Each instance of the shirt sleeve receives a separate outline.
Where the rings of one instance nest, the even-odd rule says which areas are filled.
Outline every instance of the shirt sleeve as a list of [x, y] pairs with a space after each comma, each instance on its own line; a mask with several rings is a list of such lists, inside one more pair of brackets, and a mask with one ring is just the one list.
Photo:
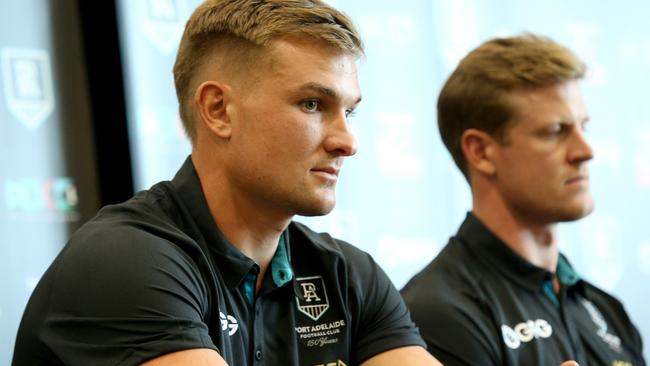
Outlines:
[[77, 233], [62, 254], [57, 264], [50, 294], [49, 307], [43, 326], [43, 342], [67, 365], [134, 365], [167, 353], [189, 348], [208, 348], [217, 350], [210, 337], [205, 323], [208, 293], [203, 279], [193, 260], [178, 247], [162, 237], [133, 226], [106, 227], [96, 224], [86, 230]]
[[447, 286], [439, 281], [434, 280], [430, 281], [425, 280], [414, 283], [409, 283], [401, 292], [411, 312], [414, 321], [418, 326], [430, 353], [444, 364], [474, 366], [496, 366], [502, 364], [500, 353], [500, 345], [497, 340], [501, 339], [502, 335], [498, 333], [486, 304], [479, 299], [476, 294], [465, 293], [450, 289], [442, 290], [436, 286]]
[[420, 336], [399, 293], [386, 274], [372, 258], [366, 253], [355, 249], [355, 253], [346, 252], [346, 257], [356, 259], [349, 262], [350, 301], [353, 308], [352, 351], [352, 364], [359, 364], [377, 354], [400, 347], [417, 345], [425, 347], [425, 345]]

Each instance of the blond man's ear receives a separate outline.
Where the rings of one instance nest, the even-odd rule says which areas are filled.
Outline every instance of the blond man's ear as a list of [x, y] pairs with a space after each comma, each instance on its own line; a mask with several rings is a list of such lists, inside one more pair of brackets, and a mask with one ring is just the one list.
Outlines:
[[216, 137], [224, 139], [230, 139], [232, 132], [231, 120], [228, 114], [227, 105], [230, 88], [228, 85], [214, 81], [205, 81], [197, 87], [194, 97], [194, 101], [196, 108], [196, 122], [205, 127]]

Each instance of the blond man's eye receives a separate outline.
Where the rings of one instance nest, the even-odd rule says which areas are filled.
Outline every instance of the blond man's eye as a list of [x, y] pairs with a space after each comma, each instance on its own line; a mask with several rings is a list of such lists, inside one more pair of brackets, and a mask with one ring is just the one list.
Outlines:
[[316, 100], [307, 100], [302, 103], [303, 108], [307, 111], [310, 112], [314, 112], [318, 110], [319, 106], [319, 102]]

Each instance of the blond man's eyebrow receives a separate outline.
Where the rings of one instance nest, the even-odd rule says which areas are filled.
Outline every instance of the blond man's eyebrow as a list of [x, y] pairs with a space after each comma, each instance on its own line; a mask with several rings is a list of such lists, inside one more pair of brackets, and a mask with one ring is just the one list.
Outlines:
[[[333, 89], [319, 83], [314, 82], [310, 82], [305, 84], [298, 89], [303, 90], [309, 90], [314, 91], [320, 94], [325, 95], [334, 99], [341, 99], [340, 94]], [[362, 99], [360, 95], [354, 103], [355, 106], [360, 103]]]

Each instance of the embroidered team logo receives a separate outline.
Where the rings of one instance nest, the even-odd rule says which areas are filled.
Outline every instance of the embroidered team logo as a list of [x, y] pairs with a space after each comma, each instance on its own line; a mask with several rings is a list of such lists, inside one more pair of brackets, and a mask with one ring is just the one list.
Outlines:
[[54, 98], [49, 54], [46, 50], [34, 49], [3, 48], [1, 52], [2, 75], [6, 105], [10, 113], [25, 126], [31, 129], [37, 128], [52, 112], [54, 108]]
[[144, 18], [142, 22], [144, 33], [151, 42], [161, 51], [167, 53], [172, 51], [178, 44], [183, 32], [184, 24], [184, 19], [187, 7], [185, 0], [147, 0], [144, 2], [146, 8], [144, 10]]
[[334, 362], [330, 362], [322, 364], [314, 365], [317, 366], [348, 366], [343, 362], [344, 361], [338, 360]]
[[313, 277], [296, 278], [296, 282], [300, 296], [296, 296], [297, 309], [315, 321], [319, 319], [325, 311], [329, 308], [329, 304], [323, 278], [320, 276], [311, 276]]

